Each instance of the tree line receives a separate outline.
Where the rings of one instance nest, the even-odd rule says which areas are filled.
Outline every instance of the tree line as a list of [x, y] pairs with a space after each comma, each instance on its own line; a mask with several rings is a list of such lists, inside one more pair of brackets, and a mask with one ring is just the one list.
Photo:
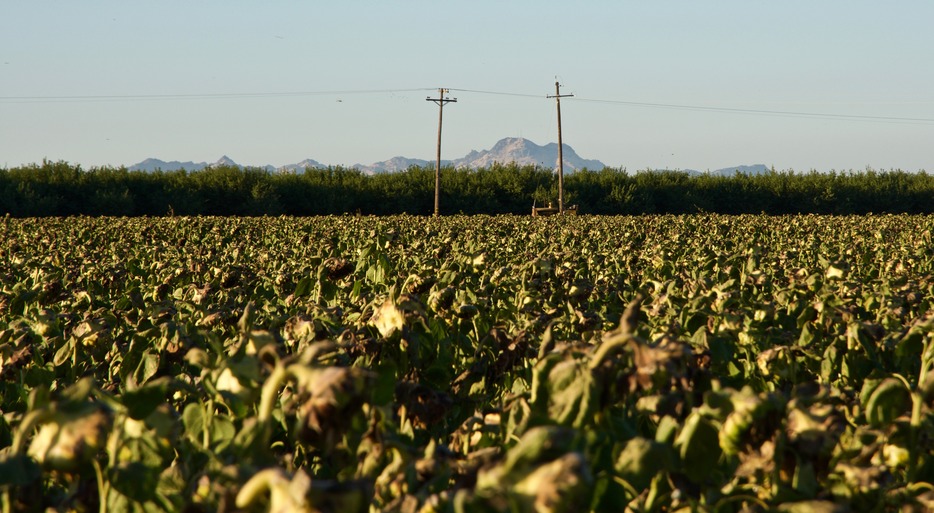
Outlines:
[[[402, 172], [368, 175], [354, 169], [335, 167], [292, 173], [269, 173], [260, 168], [215, 167], [197, 171], [165, 171], [147, 172], [107, 167], [86, 169], [68, 162], [48, 162], [0, 170], [0, 214], [23, 217], [90, 215], [131, 216], [195, 215], [241, 216], [278, 215], [300, 216], [354, 214], [373, 215], [403, 214], [426, 215], [433, 213], [434, 167], [414, 167]], [[598, 171], [582, 170], [565, 175], [565, 204], [577, 204], [581, 214], [617, 215], [711, 213], [736, 214], [800, 214], [934, 213], [934, 177], [924, 172], [882, 171], [812, 173], [774, 172], [750, 176], [693, 175], [676, 171], [628, 173], [625, 169], [606, 168]], [[533, 203], [542, 206], [557, 199], [557, 181], [552, 169], [512, 164], [499, 164], [476, 170], [447, 168], [441, 169], [441, 214], [529, 214]]]

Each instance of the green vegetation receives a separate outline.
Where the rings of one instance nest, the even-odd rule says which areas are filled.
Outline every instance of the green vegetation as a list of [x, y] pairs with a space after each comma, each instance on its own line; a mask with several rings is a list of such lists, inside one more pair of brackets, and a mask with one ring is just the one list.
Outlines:
[[697, 216], [529, 218], [513, 216], [256, 218], [62, 218], [0, 219], [0, 504], [4, 510], [153, 511], [624, 511], [922, 511], [934, 508], [934, 240], [934, 218], [918, 216]]
[[[130, 172], [125, 169], [99, 168], [88, 170], [62, 162], [0, 170], [0, 212], [20, 217], [87, 215], [135, 216], [192, 215], [283, 215], [302, 216], [353, 213], [380, 215], [406, 214], [425, 215], [433, 212], [434, 169], [412, 168], [403, 172], [370, 176], [351, 169], [333, 168], [294, 174], [269, 174], [262, 170], [221, 167], [194, 172]], [[757, 176], [691, 176], [681, 172], [633, 173], [608, 168], [600, 171], [580, 171], [566, 176], [566, 203], [579, 204], [581, 213], [611, 215], [714, 213], [731, 214], [801, 214], [934, 213], [934, 175], [898, 171], [882, 172], [794, 174], [786, 171]], [[553, 171], [529, 166], [497, 165], [481, 170], [443, 169], [441, 207], [444, 214], [528, 214], [534, 201], [540, 206], [558, 198]]]

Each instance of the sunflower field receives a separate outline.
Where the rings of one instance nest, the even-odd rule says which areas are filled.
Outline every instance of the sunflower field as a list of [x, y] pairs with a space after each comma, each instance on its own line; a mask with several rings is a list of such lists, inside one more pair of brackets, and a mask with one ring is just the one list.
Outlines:
[[3, 511], [368, 512], [786, 511], [931, 511], [934, 505], [934, 217], [908, 215], [828, 216], [700, 215], [529, 217], [512, 216], [388, 217], [85, 217], [0, 219], [0, 505]]

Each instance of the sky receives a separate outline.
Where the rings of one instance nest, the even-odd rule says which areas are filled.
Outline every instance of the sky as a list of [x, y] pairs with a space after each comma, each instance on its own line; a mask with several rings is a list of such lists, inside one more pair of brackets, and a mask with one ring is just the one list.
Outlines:
[[887, 2], [857, 0], [593, 1], [576, 2], [500, 0], [444, 1], [272, 1], [0, 0], [0, 168], [62, 160], [86, 167], [131, 165], [147, 158], [212, 163], [225, 154], [242, 165], [286, 165], [310, 158], [329, 165], [369, 164], [396, 156], [435, 159], [439, 106], [425, 100], [446, 87], [457, 101], [443, 107], [442, 156], [448, 160], [491, 147], [503, 137], [524, 137], [540, 145], [558, 141], [554, 81], [561, 82], [561, 112], [563, 140], [582, 157], [632, 171], [660, 168], [710, 170], [753, 163], [793, 171], [934, 170], [934, 53], [934, 2], [923, 0]]

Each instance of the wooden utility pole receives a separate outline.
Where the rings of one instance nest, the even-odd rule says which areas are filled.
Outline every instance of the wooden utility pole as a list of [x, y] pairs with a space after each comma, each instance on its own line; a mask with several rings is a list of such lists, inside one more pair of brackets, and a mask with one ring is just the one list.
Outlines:
[[563, 177], [563, 146], [561, 126], [561, 120], [560, 97], [571, 97], [573, 94], [560, 95], [560, 85], [558, 81], [555, 82], [556, 92], [555, 96], [547, 96], [547, 98], [555, 98], [557, 106], [558, 138], [558, 202], [559, 214], [564, 212]]
[[452, 102], [457, 102], [457, 98], [446, 98], [445, 95], [450, 90], [439, 87], [439, 98], [433, 98], [429, 97], [425, 100], [435, 102], [439, 107], [439, 119], [437, 141], [437, 154], [435, 180], [434, 209], [434, 216], [439, 216], [440, 179], [441, 159], [441, 141], [443, 113], [443, 107], [445, 103]]

